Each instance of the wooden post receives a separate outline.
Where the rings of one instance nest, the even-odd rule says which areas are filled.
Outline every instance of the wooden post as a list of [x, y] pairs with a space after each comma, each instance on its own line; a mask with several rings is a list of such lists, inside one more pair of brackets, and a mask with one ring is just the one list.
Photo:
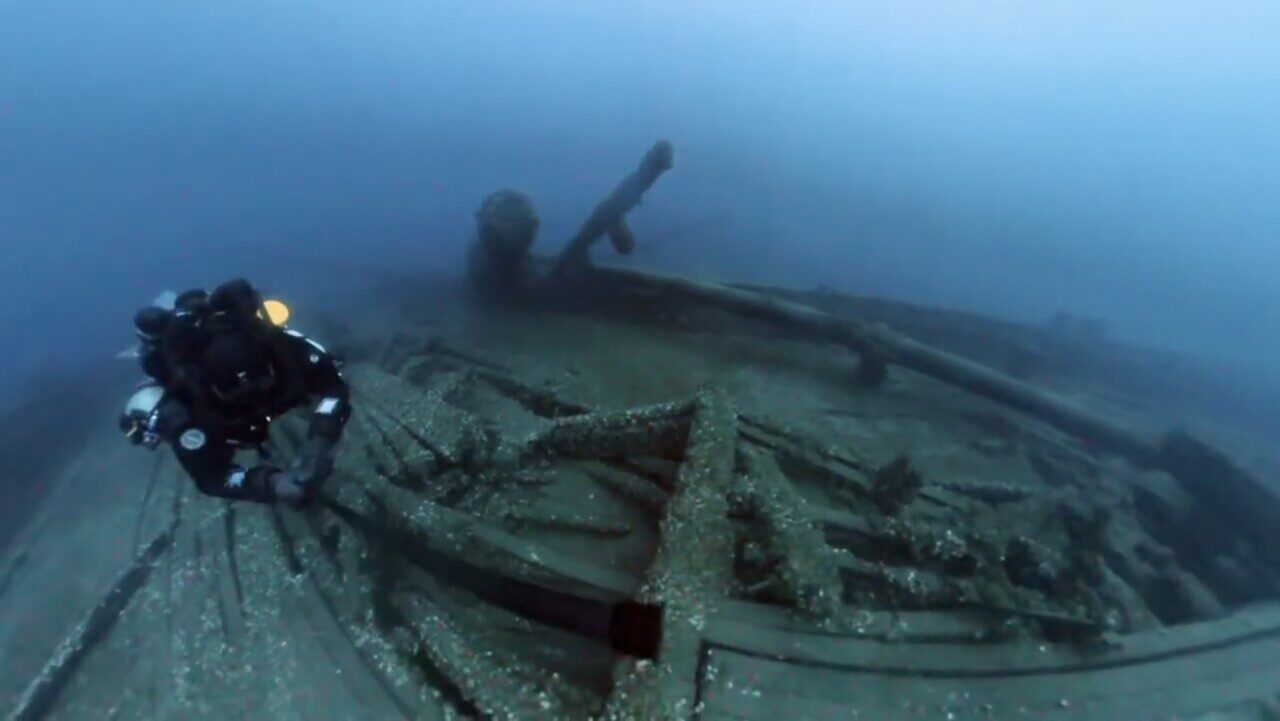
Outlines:
[[598, 204], [577, 233], [561, 253], [553, 270], [553, 275], [557, 276], [589, 265], [589, 250], [594, 244], [607, 235], [611, 238], [615, 248], [619, 253], [628, 254], [634, 247], [634, 239], [629, 228], [625, 224], [626, 215], [639, 203], [643, 195], [661, 175], [673, 166], [673, 147], [668, 141], [659, 141], [646, 153], [636, 170], [623, 179], [610, 195]]

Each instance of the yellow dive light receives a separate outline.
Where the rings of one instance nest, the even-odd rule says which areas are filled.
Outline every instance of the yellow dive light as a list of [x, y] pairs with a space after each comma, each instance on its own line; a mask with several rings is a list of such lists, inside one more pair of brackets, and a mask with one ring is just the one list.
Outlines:
[[290, 316], [290, 310], [286, 304], [279, 300], [273, 299], [268, 299], [263, 302], [262, 307], [262, 312], [266, 314], [266, 319], [270, 321], [274, 326], [283, 327], [287, 322]]

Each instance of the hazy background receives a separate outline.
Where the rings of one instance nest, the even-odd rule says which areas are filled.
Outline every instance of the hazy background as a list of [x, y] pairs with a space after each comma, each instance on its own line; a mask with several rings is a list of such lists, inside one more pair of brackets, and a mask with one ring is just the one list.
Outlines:
[[597, 200], [658, 137], [675, 142], [678, 164], [632, 217], [641, 242], [637, 263], [729, 278], [836, 287], [1040, 321], [1059, 308], [1106, 318], [1117, 336], [1269, 367], [1278, 348], [1280, 242], [1280, 3], [954, 1], [909, 3], [700, 1], [444, 2], [0, 0], [0, 264], [0, 398], [39, 368], [109, 358], [131, 340], [131, 312], [162, 289], [206, 285], [240, 273], [294, 298], [311, 298], [348, 284], [288, 258], [355, 258], [373, 265], [460, 268], [473, 210], [485, 193], [508, 185], [532, 193], [543, 215], [542, 250], [562, 243]]

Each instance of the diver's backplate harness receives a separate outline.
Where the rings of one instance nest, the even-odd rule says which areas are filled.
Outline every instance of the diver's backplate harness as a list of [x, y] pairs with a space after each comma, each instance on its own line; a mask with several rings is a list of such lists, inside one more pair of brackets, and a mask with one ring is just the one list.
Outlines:
[[[296, 389], [281, 388], [277, 376], [288, 360], [272, 341], [281, 330], [301, 339], [301, 334], [283, 329], [290, 315], [287, 306], [276, 300], [263, 301], [247, 282], [236, 280], [220, 286], [211, 296], [198, 288], [179, 295], [162, 294], [154, 304], [139, 311], [134, 318], [140, 347], [138, 353], [143, 369], [152, 379], [141, 384], [126, 403], [121, 419], [122, 431], [134, 442], [154, 449], [162, 438], [158, 428], [160, 406], [168, 392], [179, 392], [189, 404], [202, 406], [208, 401], [229, 405], [243, 398], [260, 398], [273, 391], [279, 396], [297, 394]], [[209, 380], [199, 367], [198, 355], [209, 345], [219, 326], [225, 332], [249, 335], [272, 352], [261, 378], [240, 371], [231, 388], [223, 388]], [[265, 440], [265, 422], [270, 422], [271, 414], [264, 414], [263, 422], [248, 424], [245, 429]], [[231, 440], [239, 445], [257, 445], [241, 435], [233, 432]]]
[[[134, 317], [141, 345], [138, 354], [143, 370], [153, 379], [140, 385], [126, 403], [120, 419], [121, 429], [132, 442], [152, 449], [167, 440], [202, 492], [214, 495], [269, 501], [279, 496], [283, 477], [300, 486], [317, 486], [331, 469], [333, 449], [350, 414], [349, 394], [340, 372], [341, 363], [316, 342], [284, 326], [289, 311], [280, 301], [264, 301], [245, 280], [224, 283], [210, 295], [199, 289], [176, 296], [170, 309], [157, 304], [143, 309]], [[272, 419], [318, 396], [304, 446], [287, 470], [263, 464], [249, 470], [233, 464], [235, 449], [257, 449], [261, 460], [267, 459], [263, 447]]]

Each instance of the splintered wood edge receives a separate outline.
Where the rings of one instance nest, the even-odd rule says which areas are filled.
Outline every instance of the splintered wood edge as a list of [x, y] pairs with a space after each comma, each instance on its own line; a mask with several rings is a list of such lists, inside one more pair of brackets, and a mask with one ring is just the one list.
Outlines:
[[733, 536], [728, 515], [728, 495], [732, 486], [737, 439], [737, 418], [725, 393], [709, 385], [699, 389], [685, 459], [678, 472], [675, 489], [661, 525], [659, 547], [645, 581], [641, 599], [664, 607], [663, 635], [658, 662], [624, 660], [615, 672], [616, 684], [606, 706], [607, 719], [651, 718], [656, 719], [685, 719], [693, 715], [699, 650], [706, 621], [725, 600], [733, 571]]

